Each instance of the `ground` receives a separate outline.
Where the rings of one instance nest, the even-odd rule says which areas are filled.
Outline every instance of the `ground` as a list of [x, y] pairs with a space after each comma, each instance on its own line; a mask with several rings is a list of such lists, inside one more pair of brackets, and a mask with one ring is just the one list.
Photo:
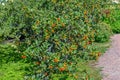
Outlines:
[[101, 67], [101, 70], [103, 71], [101, 71], [103, 75], [103, 79], [101, 80], [120, 80], [120, 34], [117, 34], [111, 37], [111, 46], [106, 52], [106, 53], [101, 56], [98, 61], [97, 66], [97, 67]]

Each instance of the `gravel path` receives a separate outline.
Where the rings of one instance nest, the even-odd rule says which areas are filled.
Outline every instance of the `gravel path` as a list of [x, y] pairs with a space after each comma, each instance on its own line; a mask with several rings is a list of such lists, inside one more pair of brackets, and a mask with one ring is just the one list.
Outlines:
[[107, 52], [99, 58], [97, 65], [98, 67], [102, 67], [102, 69], [103, 79], [101, 80], [120, 80], [120, 34], [117, 34], [112, 37], [111, 38], [112, 41], [111, 46], [108, 50], [109, 51], [105, 51]]

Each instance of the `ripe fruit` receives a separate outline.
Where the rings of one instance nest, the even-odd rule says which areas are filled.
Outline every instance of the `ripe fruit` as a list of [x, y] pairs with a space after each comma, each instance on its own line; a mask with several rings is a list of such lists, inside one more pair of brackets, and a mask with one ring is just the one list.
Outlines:
[[55, 63], [59, 62], [59, 59], [55, 58], [54, 61]]
[[54, 67], [51, 65], [50, 64], [49, 69], [52, 69]]
[[39, 65], [40, 63], [41, 62], [36, 62], [36, 65]]
[[57, 24], [52, 24], [52, 28], [54, 28], [56, 25]]
[[62, 27], [65, 27], [65, 25], [66, 24], [62, 23]]
[[101, 54], [102, 53], [98, 52], [98, 56], [101, 56]]
[[64, 69], [66, 68], [63, 67], [59, 68], [60, 73], [61, 72], [66, 70]]
[[60, 18], [57, 18], [57, 21], [60, 21]]
[[24, 55], [22, 55], [21, 58], [24, 59], [27, 57]]

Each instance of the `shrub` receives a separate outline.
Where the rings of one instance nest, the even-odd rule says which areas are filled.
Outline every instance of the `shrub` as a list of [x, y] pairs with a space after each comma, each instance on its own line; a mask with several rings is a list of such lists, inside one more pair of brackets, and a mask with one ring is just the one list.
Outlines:
[[4, 31], [2, 32], [1, 32], [0, 36], [6, 39], [15, 38], [16, 40], [16, 45], [18, 49], [21, 54], [21, 58], [25, 60], [27, 62], [31, 64], [31, 66], [29, 69], [30, 73], [26, 75], [26, 78], [34, 79], [43, 79], [47, 80], [52, 78], [55, 74], [64, 74], [65, 79], [71, 74], [75, 73], [76, 69], [77, 59], [82, 58], [88, 59], [89, 44], [90, 46], [94, 40], [94, 37], [95, 29], [99, 29], [99, 26], [96, 25], [101, 21], [102, 14], [101, 12], [102, 2], [99, 1], [101, 0], [79, 0], [81, 1], [75, 0], [64, 0], [66, 1], [60, 0], [45, 0], [37, 1], [31, 0], [27, 1], [27, 0], [22, 1], [20, 0], [16, 0], [18, 1], [8, 2], [7, 1], [6, 6], [3, 6], [1, 10], [1, 20], [2, 24], [0, 29]]
[[108, 41], [112, 33], [111, 28], [108, 24], [104, 23], [99, 23], [97, 26], [98, 29], [96, 30], [95, 39], [96, 42], [104, 42]]

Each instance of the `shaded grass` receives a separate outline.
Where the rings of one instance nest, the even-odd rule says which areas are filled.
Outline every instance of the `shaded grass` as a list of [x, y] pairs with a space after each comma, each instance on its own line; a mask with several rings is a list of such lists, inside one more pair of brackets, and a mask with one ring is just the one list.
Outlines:
[[[82, 60], [78, 60], [78, 64], [76, 65], [77, 67], [77, 72], [68, 76], [67, 75], [67, 74], [64, 75], [62, 74], [57, 75], [59, 74], [55, 74], [53, 79], [51, 80], [101, 80], [102, 76], [101, 75], [99, 69], [96, 68], [90, 65], [90, 63], [86, 61], [81, 59]], [[66, 76], [67, 76], [67, 77], [66, 78]], [[71, 76], [72, 76], [72, 77], [71, 78]]]
[[[96, 61], [92, 60], [89, 61], [81, 60], [79, 61], [77, 67], [78, 65], [78, 72], [79, 76], [84, 77], [82, 78], [77, 79], [80, 80], [88, 80], [86, 79], [91, 80], [101, 80], [102, 78], [102, 76], [100, 72], [102, 70], [100, 68], [96, 68], [94, 65]], [[110, 46], [110, 41], [102, 43], [96, 43], [98, 42], [93, 43], [91, 47], [92, 48], [96, 51], [101, 52], [103, 54], [106, 52], [104, 51], [108, 51], [107, 50]]]
[[[98, 69], [90, 65], [90, 62], [87, 62], [82, 60], [78, 63], [77, 67], [78, 65], [78, 76], [82, 76], [78, 78], [80, 79], [77, 80], [88, 80], [86, 79], [91, 80], [101, 80], [102, 76], [101, 78], [100, 71]], [[81, 75], [81, 73], [82, 73], [82, 74]]]
[[18, 61], [20, 62], [15, 62], [5, 63], [7, 64], [4, 63], [0, 68], [0, 80], [24, 80], [24, 76], [26, 71], [25, 72], [25, 67], [29, 65], [22, 62]]
[[105, 53], [105, 52], [110, 46], [110, 41], [102, 43], [92, 43], [94, 44], [90, 47], [92, 47], [99, 52], [104, 53]]

